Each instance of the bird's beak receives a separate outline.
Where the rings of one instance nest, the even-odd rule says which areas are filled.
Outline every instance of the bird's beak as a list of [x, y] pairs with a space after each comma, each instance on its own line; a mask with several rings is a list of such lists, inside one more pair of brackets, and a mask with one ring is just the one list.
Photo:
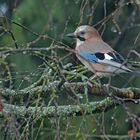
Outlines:
[[69, 37], [74, 38], [76, 37], [75, 33], [70, 33], [65, 36]]

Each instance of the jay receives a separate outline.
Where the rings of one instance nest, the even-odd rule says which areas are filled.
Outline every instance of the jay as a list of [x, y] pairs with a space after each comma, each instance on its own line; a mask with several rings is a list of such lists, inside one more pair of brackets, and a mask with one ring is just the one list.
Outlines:
[[[91, 71], [96, 74], [94, 76], [94, 77], [109, 76], [115, 75], [121, 73], [135, 72], [134, 68], [128, 63], [126, 63], [125, 59], [118, 53], [106, 43], [105, 43], [96, 29], [91, 26], [85, 25], [84, 25], [77, 28], [74, 33], [67, 34], [68, 37], [72, 37], [76, 38], [77, 42], [76, 41], [76, 46], [75, 51], [76, 49], [76, 55], [81, 62]], [[140, 72], [139, 73], [140, 75]]]

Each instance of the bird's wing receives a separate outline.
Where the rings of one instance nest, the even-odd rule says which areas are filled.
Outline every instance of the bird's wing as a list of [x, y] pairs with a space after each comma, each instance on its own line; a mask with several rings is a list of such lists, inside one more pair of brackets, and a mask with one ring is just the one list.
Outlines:
[[105, 65], [109, 65], [113, 67], [115, 67], [119, 69], [123, 69], [123, 70], [131, 72], [130, 71], [129, 66], [125, 63], [123, 62], [125, 62], [124, 58], [106, 43], [103, 41], [99, 41], [95, 42], [96, 41], [92, 42], [86, 42], [78, 47], [76, 48], [80, 56], [89, 61], [96, 63], [100, 63]]
[[121, 55], [114, 51], [112, 52], [104, 53], [98, 52], [94, 53], [90, 52], [83, 50], [85, 51], [80, 51], [79, 54], [80, 56], [89, 61], [95, 63], [99, 63], [105, 65], [111, 66], [116, 68], [117, 69], [121, 69], [127, 72], [131, 72], [131, 70], [127, 67], [128, 66], [124, 64], [124, 59]]

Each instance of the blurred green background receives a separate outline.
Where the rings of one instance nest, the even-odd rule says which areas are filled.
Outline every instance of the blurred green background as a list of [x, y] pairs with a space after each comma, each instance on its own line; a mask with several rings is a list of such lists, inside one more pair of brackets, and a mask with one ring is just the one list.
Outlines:
[[[134, 49], [138, 52], [140, 52], [140, 39], [139, 35], [140, 29], [140, 13], [135, 4], [127, 3], [131, 1], [123, 0], [54, 0], [1, 0], [0, 3], [0, 13], [11, 20], [0, 18], [0, 24], [4, 29], [11, 30], [17, 42], [18, 48], [44, 48], [63, 43], [73, 48], [75, 45], [75, 41], [66, 37], [66, 34], [74, 31], [77, 26], [87, 24], [94, 26], [100, 33], [105, 41], [125, 57], [127, 57], [130, 51]], [[105, 134], [116, 135], [127, 135], [128, 131], [132, 129], [132, 123], [130, 117], [127, 113], [126, 108], [122, 105], [107, 112], [103, 112], [99, 114], [94, 114], [89, 116], [57, 118], [50, 118], [39, 120], [34, 123], [28, 128], [26, 138], [29, 139], [48, 140], [53, 139], [65, 139], [73, 140], [77, 139], [82, 140], [89, 139], [106, 139]], [[42, 66], [44, 62], [39, 56], [24, 53], [20, 54], [12, 54], [5, 58], [1, 58], [0, 74], [1, 80], [0, 85], [1, 89], [5, 87], [18, 90], [26, 87], [35, 82], [41, 75], [44, 69]], [[121, 75], [112, 79], [112, 85], [119, 87], [130, 87], [128, 86], [140, 87], [140, 79], [129, 75]], [[0, 51], [11, 49], [16, 47], [10, 33], [0, 28]], [[68, 90], [67, 93], [59, 93], [56, 102], [59, 104], [73, 104], [73, 100], [69, 99], [70, 94]], [[62, 64], [71, 63], [75, 66], [79, 65], [80, 63], [76, 58], [74, 54], [62, 60]], [[128, 110], [137, 116], [140, 115], [139, 105], [131, 103], [125, 105], [130, 109]], [[11, 126], [5, 124], [7, 120], [3, 123], [1, 118], [0, 120], [2, 124], [0, 128], [1, 130], [5, 126], [5, 129], [0, 131], [0, 139], [4, 139], [7, 129]], [[15, 22], [24, 26], [33, 32], [49, 36], [50, 38], [40, 39], [32, 33], [28, 31], [24, 28], [14, 23]], [[52, 52], [45, 55], [56, 55], [60, 57], [66, 56], [67, 52], [63, 52]], [[139, 57], [134, 54], [130, 54], [129, 60], [134, 61], [139, 61]], [[89, 96], [90, 101], [102, 100], [103, 98], [90, 95]], [[11, 73], [11, 79], [12, 83], [9, 81], [6, 66], [7, 64]], [[5, 138], [9, 139], [16, 138], [9, 133], [9, 135]], [[45, 100], [46, 104], [51, 98], [47, 96]], [[84, 98], [80, 100], [84, 103]], [[99, 137], [103, 134], [104, 138]], [[104, 78], [102, 82], [107, 81]], [[19, 131], [22, 132], [23, 128]], [[114, 138], [107, 138], [112, 139]]]

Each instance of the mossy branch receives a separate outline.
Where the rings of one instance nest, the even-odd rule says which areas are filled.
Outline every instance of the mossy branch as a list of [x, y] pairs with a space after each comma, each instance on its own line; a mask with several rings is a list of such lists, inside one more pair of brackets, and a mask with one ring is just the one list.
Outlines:
[[101, 85], [95, 85], [91, 88], [90, 89], [90, 93], [100, 95], [106, 95], [113, 96], [111, 95], [115, 96], [125, 99], [140, 99], [140, 88], [129, 87], [127, 88], [119, 88], [111, 86]]
[[101, 101], [92, 102], [86, 103], [88, 104], [71, 105], [56, 106], [42, 107], [28, 107], [28, 108], [24, 106], [19, 106], [8, 104], [3, 104], [3, 108], [4, 107], [0, 113], [1, 118], [4, 114], [5, 114], [9, 113], [18, 116], [22, 117], [26, 115], [35, 116], [38, 118], [47, 117], [53, 117], [60, 116], [64, 117], [69, 116], [75, 116], [86, 115], [106, 111], [111, 108], [115, 106], [116, 105], [113, 99], [109, 97], [107, 97], [107, 98]]
[[[138, 88], [131, 88], [133, 87], [119, 89], [115, 87], [96, 84], [91, 88], [91, 86], [88, 91], [89, 94], [97, 95], [108, 96], [108, 97], [101, 101], [89, 102], [85, 104], [71, 105], [56, 106], [52, 106], [44, 107], [45, 106], [38, 107], [28, 106], [30, 107], [15, 105], [4, 103], [2, 104], [3, 108], [1, 109], [0, 116], [3, 117], [5, 113], [11, 114], [11, 113], [17, 116], [23, 116], [27, 115], [36, 116], [37, 118], [48, 117], [63, 116], [61, 117], [68, 116], [73, 116], [86, 115], [95, 113], [99, 113], [111, 109], [120, 103], [115, 97], [119, 98], [124, 101], [134, 101], [135, 104], [140, 98], [140, 89]], [[49, 85], [46, 85], [43, 89], [42, 86], [30, 86], [33, 88], [28, 88], [17, 91], [12, 90], [8, 89], [1, 89], [0, 91], [2, 96], [18, 97], [24, 96], [28, 94], [32, 94], [32, 96], [33, 96], [39, 93], [46, 88], [48, 90], [52, 85], [54, 89], [61, 82], [59, 81], [55, 81]], [[86, 84], [82, 82], [74, 83], [68, 83], [66, 81], [62, 87], [62, 90], [67, 88], [67, 89], [71, 87], [75, 90], [79, 90], [84, 92], [84, 88]]]
[[[102, 85], [98, 84], [94, 84], [91, 89], [91, 87], [89, 87], [88, 93], [91, 94], [95, 95], [110, 96], [116, 96], [125, 99], [140, 99], [140, 88], [129, 87], [127, 88], [119, 88], [111, 86]], [[39, 93], [43, 92], [42, 96], [43, 95], [48, 91], [52, 89], [50, 88], [57, 88], [60, 82], [61, 81], [55, 81], [51, 83], [48, 84], [50, 85], [45, 85], [42, 89], [42, 86], [41, 85], [34, 87], [35, 86], [31, 86], [27, 88], [16, 91], [14, 90], [4, 88], [6, 89], [0, 89], [0, 94], [5, 97], [12, 97], [10, 96], [17, 98], [23, 96], [25, 96], [29, 94], [32, 96], [34, 96], [38, 94]], [[80, 90], [80, 92], [84, 92], [84, 90], [86, 83], [81, 82], [77, 82], [69, 83], [65, 82], [61, 88], [61, 90], [65, 90], [71, 88], [73, 88], [75, 90]]]

